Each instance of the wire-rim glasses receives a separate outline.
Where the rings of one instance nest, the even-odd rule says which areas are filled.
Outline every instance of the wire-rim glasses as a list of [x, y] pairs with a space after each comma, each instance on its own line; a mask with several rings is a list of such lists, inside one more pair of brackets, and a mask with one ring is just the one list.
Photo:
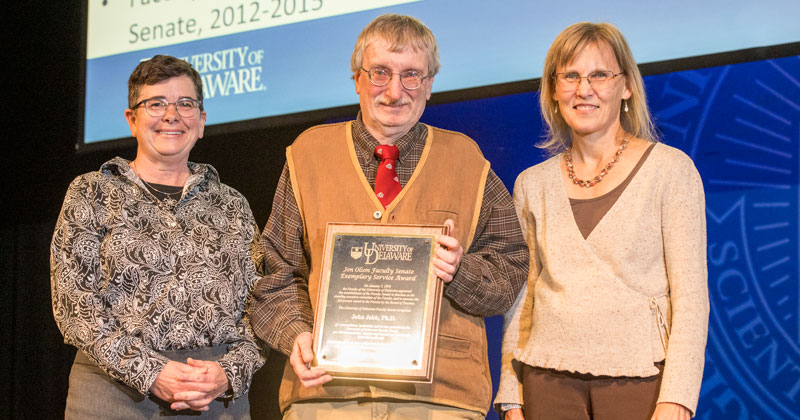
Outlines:
[[202, 110], [202, 101], [193, 98], [183, 97], [174, 102], [169, 102], [166, 98], [160, 97], [144, 99], [135, 104], [131, 109], [135, 109], [141, 106], [145, 109], [146, 113], [152, 117], [160, 117], [164, 115], [170, 105], [175, 105], [176, 112], [183, 117], [193, 117], [197, 115], [198, 111]]
[[597, 70], [586, 76], [581, 76], [576, 72], [563, 72], [555, 73], [554, 76], [560, 87], [565, 90], [574, 90], [580, 83], [585, 78], [593, 88], [601, 89], [607, 87], [607, 85], [617, 77], [625, 73], [623, 70], [617, 73], [607, 70]]
[[388, 85], [395, 74], [399, 75], [401, 85], [408, 90], [413, 90], [417, 89], [421, 86], [424, 79], [428, 77], [427, 75], [422, 75], [420, 71], [416, 70], [405, 70], [396, 74], [387, 68], [375, 66], [368, 70], [362, 67], [361, 70], [368, 74], [369, 81], [374, 85], [380, 87]]

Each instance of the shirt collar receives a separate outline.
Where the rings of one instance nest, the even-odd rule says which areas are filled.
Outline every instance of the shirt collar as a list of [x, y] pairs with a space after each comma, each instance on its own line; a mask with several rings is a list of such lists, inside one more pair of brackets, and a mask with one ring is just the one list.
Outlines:
[[[190, 188], [198, 184], [205, 182], [219, 184], [219, 174], [213, 166], [201, 163], [188, 162], [187, 165], [190, 171], [190, 175], [186, 183]], [[115, 157], [102, 165], [100, 169], [101, 174], [116, 175], [132, 181], [137, 178], [133, 169], [129, 166], [130, 161], [120, 157]]]
[[[369, 132], [363, 122], [362, 114], [360, 110], [353, 124], [353, 139], [355, 148], [369, 154], [374, 154], [374, 150], [380, 143]], [[408, 132], [396, 140], [393, 144], [398, 148], [399, 154], [398, 160], [402, 162], [409, 152], [414, 144], [421, 141], [425, 141], [427, 131], [424, 124], [417, 122]]]

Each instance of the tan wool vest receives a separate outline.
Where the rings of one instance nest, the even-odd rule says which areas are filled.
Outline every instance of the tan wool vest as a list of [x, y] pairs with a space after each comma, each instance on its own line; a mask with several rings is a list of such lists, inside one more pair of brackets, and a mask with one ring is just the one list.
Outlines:
[[[429, 127], [425, 148], [412, 176], [400, 193], [385, 210], [379, 201], [359, 166], [352, 139], [352, 122], [316, 126], [304, 132], [286, 151], [293, 191], [302, 216], [306, 251], [310, 254], [309, 295], [314, 309], [316, 304], [326, 227], [327, 222], [402, 224], [442, 224], [449, 218], [455, 221], [455, 232], [451, 233], [468, 251], [474, 237], [489, 166], [474, 141], [459, 133]], [[367, 399], [397, 399], [437, 403], [487, 413], [491, 397], [491, 385], [484, 323], [482, 318], [467, 314], [444, 297], [441, 305], [440, 324], [433, 382], [429, 384], [373, 381], [335, 380], [320, 387], [305, 390], [290, 365], [286, 364], [279, 396], [281, 409], [285, 410], [291, 403], [306, 400]]]

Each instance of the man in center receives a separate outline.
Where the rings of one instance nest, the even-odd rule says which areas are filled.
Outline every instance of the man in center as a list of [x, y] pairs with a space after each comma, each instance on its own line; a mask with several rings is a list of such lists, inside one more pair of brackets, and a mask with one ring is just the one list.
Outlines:
[[[440, 66], [436, 41], [430, 30], [414, 17], [389, 14], [374, 19], [359, 36], [350, 62], [361, 111], [354, 121], [313, 127], [301, 134], [287, 150], [287, 161], [277, 187], [271, 213], [262, 236], [269, 273], [256, 285], [252, 322], [257, 335], [274, 348], [289, 356], [278, 397], [285, 419], [334, 418], [354, 419], [375, 418], [484, 419], [490, 404], [491, 384], [483, 317], [502, 314], [511, 307], [527, 276], [528, 254], [510, 195], [481, 153], [476, 143], [465, 135], [428, 126], [418, 122], [431, 95], [433, 80]], [[327, 222], [399, 224], [445, 224], [450, 234], [437, 237], [440, 245], [433, 262], [435, 274], [445, 283], [432, 384], [334, 379], [323, 370], [308, 367], [313, 358], [312, 341], [313, 318], [319, 286]]]

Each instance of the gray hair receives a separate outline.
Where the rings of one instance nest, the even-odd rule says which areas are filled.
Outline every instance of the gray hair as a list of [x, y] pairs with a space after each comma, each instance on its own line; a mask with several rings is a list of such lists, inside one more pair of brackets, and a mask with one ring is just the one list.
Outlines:
[[368, 46], [377, 40], [382, 39], [390, 43], [390, 50], [394, 52], [400, 52], [409, 47], [417, 51], [427, 51], [428, 59], [427, 77], [433, 77], [439, 72], [440, 65], [437, 42], [431, 30], [417, 19], [411, 16], [395, 14], [385, 14], [376, 18], [364, 28], [357, 39], [351, 59], [351, 69], [354, 74], [360, 71], [362, 67], [364, 53]]

